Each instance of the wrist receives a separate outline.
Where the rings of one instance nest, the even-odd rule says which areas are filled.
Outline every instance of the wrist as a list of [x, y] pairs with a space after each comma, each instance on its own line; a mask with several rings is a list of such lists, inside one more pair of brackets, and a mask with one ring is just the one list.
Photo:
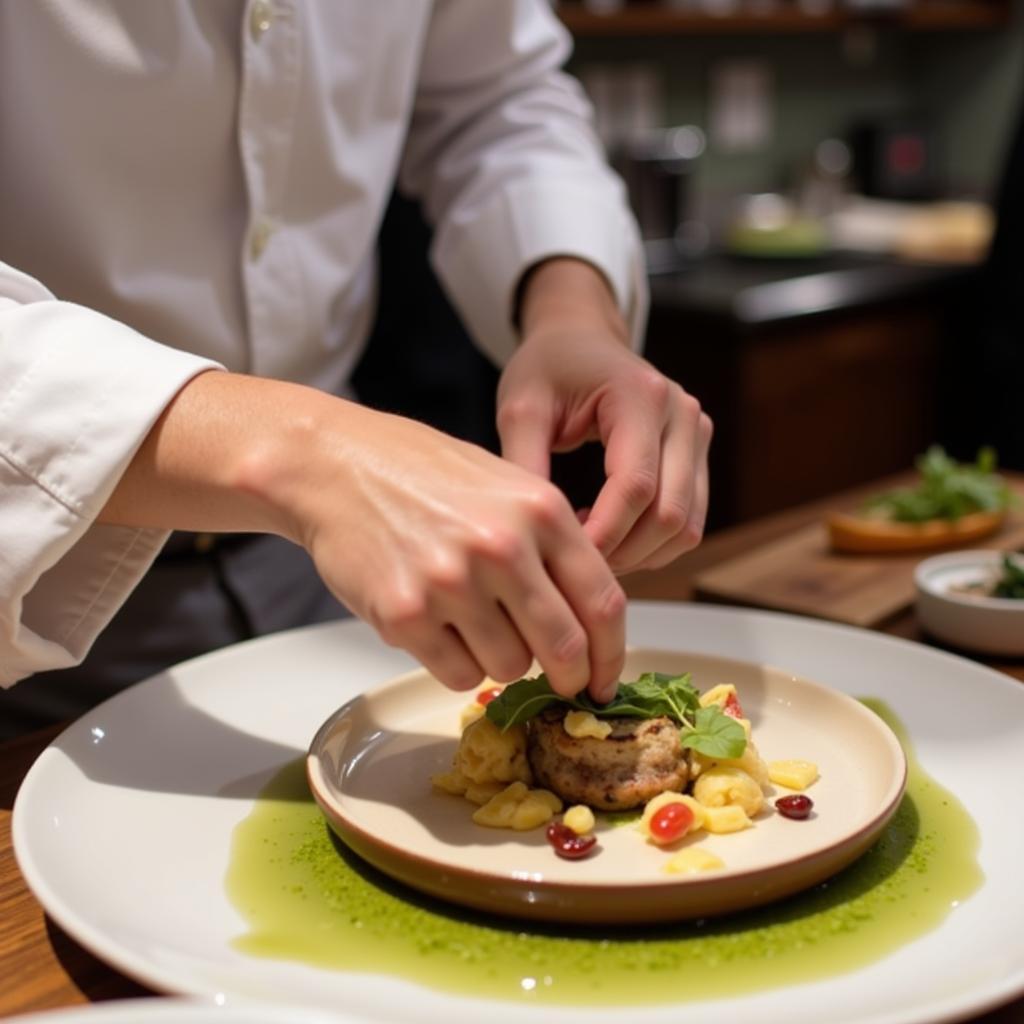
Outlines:
[[629, 331], [610, 285], [604, 275], [590, 263], [573, 257], [554, 257], [532, 267], [525, 275], [519, 292], [518, 319], [522, 338], [551, 329], [562, 330], [580, 328], [598, 329], [610, 333], [623, 344], [629, 345]]

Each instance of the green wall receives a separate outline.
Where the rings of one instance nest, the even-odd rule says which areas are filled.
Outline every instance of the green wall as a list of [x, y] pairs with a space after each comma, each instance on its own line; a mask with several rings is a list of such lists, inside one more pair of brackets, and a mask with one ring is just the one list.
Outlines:
[[851, 40], [839, 34], [680, 36], [579, 39], [571, 70], [582, 71], [589, 65], [648, 63], [657, 69], [664, 97], [666, 124], [693, 123], [706, 127], [710, 71], [719, 61], [754, 57], [767, 63], [774, 79], [775, 129], [771, 141], [759, 150], [729, 155], [709, 147], [695, 175], [694, 194], [705, 200], [740, 192], [785, 188], [808, 159], [815, 144], [822, 139], [844, 134], [851, 124], [873, 115], [919, 111], [932, 122], [938, 138], [942, 176], [953, 195], [986, 197], [996, 181], [1010, 127], [1024, 93], [1024, 0], [1018, 0], [1012, 30], [995, 32], [909, 33], [882, 30], [874, 34], [874, 56], [865, 62], [850, 58]]

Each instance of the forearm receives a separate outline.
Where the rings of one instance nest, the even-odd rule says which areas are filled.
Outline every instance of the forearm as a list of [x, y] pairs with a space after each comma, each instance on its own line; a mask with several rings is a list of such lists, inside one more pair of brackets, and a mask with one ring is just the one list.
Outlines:
[[287, 476], [311, 455], [311, 441], [328, 404], [336, 417], [346, 403], [298, 385], [222, 372], [207, 372], [191, 380], [175, 397], [149, 432], [98, 518], [105, 524], [203, 531], [270, 532], [301, 541], [301, 528], [284, 498]]

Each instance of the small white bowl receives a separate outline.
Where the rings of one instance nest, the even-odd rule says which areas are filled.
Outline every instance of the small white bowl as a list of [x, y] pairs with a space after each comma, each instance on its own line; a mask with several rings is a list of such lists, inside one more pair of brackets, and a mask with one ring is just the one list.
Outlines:
[[923, 560], [916, 566], [917, 612], [921, 626], [936, 638], [969, 650], [1004, 656], [1024, 656], [1024, 600], [983, 596], [957, 592], [951, 588], [992, 580], [998, 577], [1004, 552], [988, 550], [971, 550], [940, 555]]

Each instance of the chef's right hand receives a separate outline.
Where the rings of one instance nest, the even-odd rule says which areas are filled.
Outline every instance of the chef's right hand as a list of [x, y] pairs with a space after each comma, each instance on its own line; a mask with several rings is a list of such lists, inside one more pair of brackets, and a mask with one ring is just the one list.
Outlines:
[[585, 533], [566, 498], [549, 482], [481, 449], [407, 419], [346, 405], [339, 430], [322, 426], [310, 435], [310, 462], [300, 484], [288, 492], [287, 502], [303, 525], [298, 538], [310, 552], [325, 582], [342, 602], [375, 627], [385, 642], [408, 651], [445, 684], [459, 690], [475, 687], [485, 675], [504, 682], [522, 677], [536, 657], [555, 690], [569, 696], [587, 687], [598, 701], [612, 697], [623, 665], [625, 595], [606, 562]]
[[618, 582], [561, 493], [545, 479], [489, 453], [410, 420], [373, 411], [305, 387], [222, 372], [206, 372], [188, 383], [164, 412], [132, 460], [99, 517], [104, 523], [202, 531], [255, 531], [279, 533], [309, 550], [325, 583], [342, 602], [375, 627], [385, 641], [408, 651], [452, 689], [470, 689], [486, 675], [505, 682], [524, 675], [535, 657], [557, 691], [568, 696], [588, 687], [596, 700], [610, 699], [623, 664], [625, 599]]

